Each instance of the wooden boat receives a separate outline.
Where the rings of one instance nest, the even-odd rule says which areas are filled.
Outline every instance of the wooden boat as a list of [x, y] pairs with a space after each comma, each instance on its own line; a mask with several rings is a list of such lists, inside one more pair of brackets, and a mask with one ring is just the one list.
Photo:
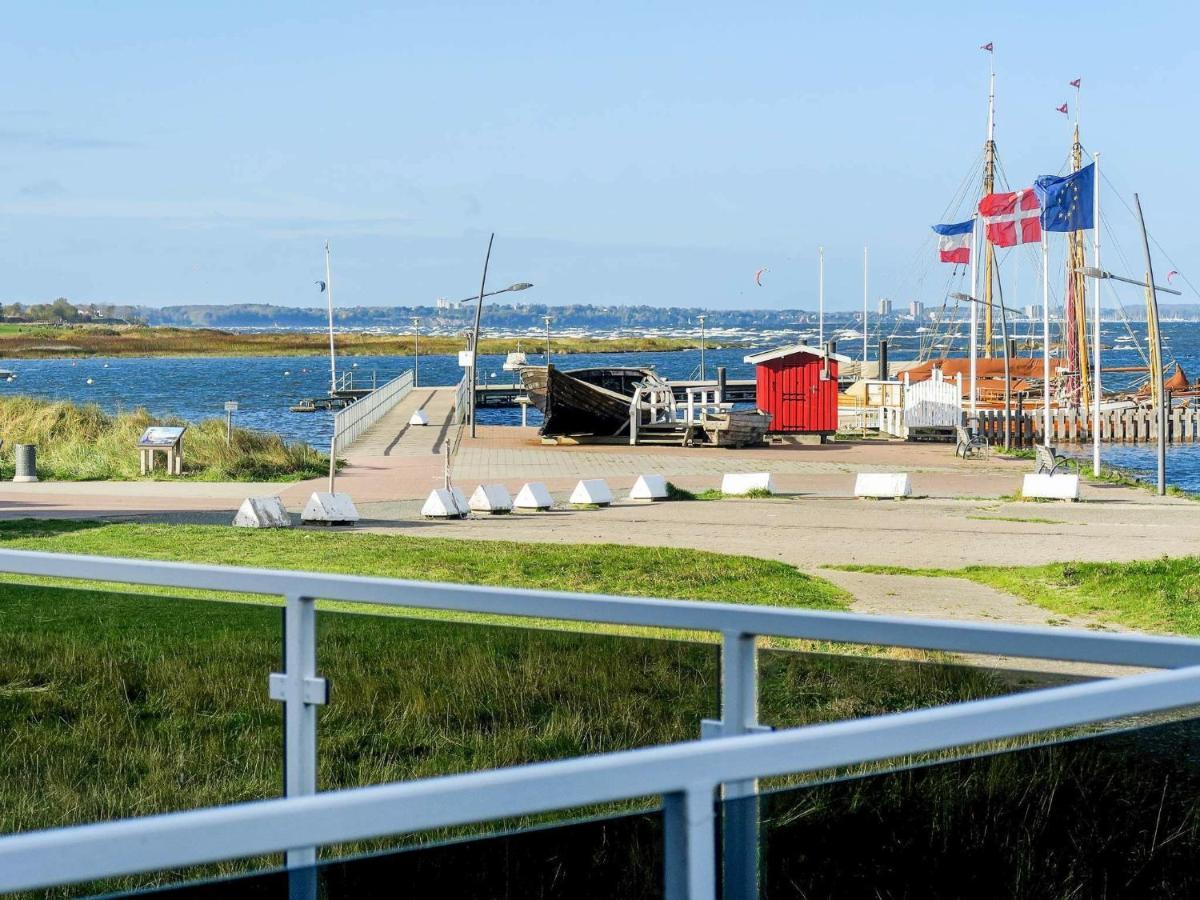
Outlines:
[[628, 428], [630, 403], [636, 386], [653, 373], [650, 369], [628, 368], [595, 368], [563, 371], [549, 366], [527, 366], [520, 369], [522, 382], [533, 405], [543, 413], [544, 421], [539, 433], [545, 436], [589, 435], [604, 436], [617, 435]]

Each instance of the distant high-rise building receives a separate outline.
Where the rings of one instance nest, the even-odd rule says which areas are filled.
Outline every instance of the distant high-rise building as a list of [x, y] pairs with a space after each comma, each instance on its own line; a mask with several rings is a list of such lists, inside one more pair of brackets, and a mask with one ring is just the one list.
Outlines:
[[878, 315], [885, 316], [892, 314], [892, 300], [885, 298], [881, 298], [878, 302]]
[[1024, 314], [1027, 319], [1031, 319], [1040, 320], [1042, 317], [1042, 306], [1039, 304], [1032, 304], [1024, 306]]
[[912, 300], [909, 304], [909, 315], [914, 319], [918, 319], [922, 317], [924, 310], [924, 306], [923, 302], [916, 300]]
[[437, 298], [436, 306], [438, 310], [449, 310], [452, 306], [451, 301], [443, 297]]

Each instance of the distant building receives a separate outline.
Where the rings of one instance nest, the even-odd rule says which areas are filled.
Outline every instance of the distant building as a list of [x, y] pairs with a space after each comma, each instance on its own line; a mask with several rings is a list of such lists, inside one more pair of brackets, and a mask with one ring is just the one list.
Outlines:
[[918, 319], [922, 317], [924, 312], [924, 305], [922, 301], [914, 300], [909, 302], [909, 315], [914, 319]]
[[1024, 314], [1027, 319], [1041, 320], [1042, 316], [1042, 306], [1039, 304], [1031, 304], [1024, 307]]
[[878, 302], [878, 315], [883, 316], [892, 315], [892, 300], [885, 298], [881, 298]]
[[452, 304], [451, 301], [443, 297], [439, 297], [436, 302], [436, 306], [438, 310], [448, 310], [452, 308]]

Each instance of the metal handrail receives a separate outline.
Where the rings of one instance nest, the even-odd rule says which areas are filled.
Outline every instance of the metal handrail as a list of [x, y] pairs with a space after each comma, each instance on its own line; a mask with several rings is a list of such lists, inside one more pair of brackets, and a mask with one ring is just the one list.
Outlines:
[[373, 425], [413, 390], [414, 378], [412, 370], [409, 370], [335, 413], [331, 446], [334, 457], [351, 446], [358, 437]]
[[684, 807], [676, 811], [668, 801], [666, 828], [679, 830], [684, 856], [665, 859], [668, 896], [715, 896], [713, 791], [723, 782], [858, 765], [1200, 703], [1200, 666], [1185, 669], [1041, 690], [1018, 695], [709, 742], [699, 741], [410, 782], [327, 792], [313, 797], [270, 800], [37, 832], [0, 838], [0, 891], [22, 890], [278, 852], [310, 843], [328, 845], [653, 795], [680, 796]]
[[[671, 852], [664, 853], [669, 898], [715, 896], [713, 790], [722, 786], [726, 797], [752, 797], [756, 778], [869, 762], [1200, 703], [1200, 641], [1180, 637], [1103, 633], [725, 604], [442, 584], [404, 580], [0, 550], [0, 573], [282, 596], [286, 599], [285, 672], [269, 677], [270, 696], [284, 702], [287, 798], [0, 837], [0, 890], [19, 890], [282, 851], [297, 874], [316, 862], [317, 846], [662, 793]], [[705, 724], [704, 734], [721, 738], [443, 778], [316, 794], [316, 709], [328, 696], [316, 665], [315, 598], [390, 606], [715, 632], [722, 636], [721, 720]], [[1176, 669], [884, 716], [758, 735], [756, 635]], [[737, 829], [725, 829], [726, 878], [753, 870], [754, 852], [740, 853]], [[742, 869], [729, 861], [741, 853]]]

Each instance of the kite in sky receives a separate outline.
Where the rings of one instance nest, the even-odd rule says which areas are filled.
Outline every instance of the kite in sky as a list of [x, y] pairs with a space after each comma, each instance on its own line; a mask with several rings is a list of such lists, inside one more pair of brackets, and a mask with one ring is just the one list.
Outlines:
[[325, 292], [327, 286], [325, 281], [320, 280], [316, 280], [314, 283], [319, 287], [319, 292]]
[[754, 275], [754, 279], [757, 285], [760, 287], [762, 286], [762, 282], [761, 278], [764, 272], [768, 270], [766, 267], [758, 269]]

